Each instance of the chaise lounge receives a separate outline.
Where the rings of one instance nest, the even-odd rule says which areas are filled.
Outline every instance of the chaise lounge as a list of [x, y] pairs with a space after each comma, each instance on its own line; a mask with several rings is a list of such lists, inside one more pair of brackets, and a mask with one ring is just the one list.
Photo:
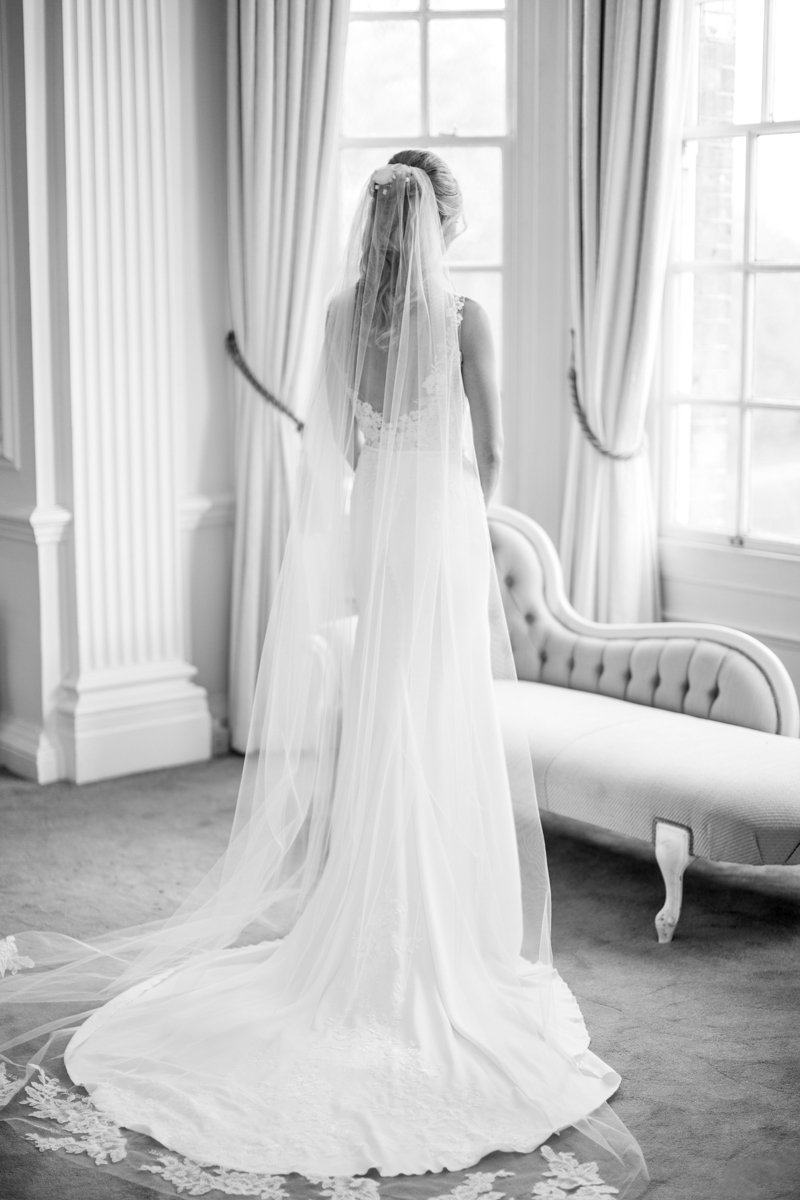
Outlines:
[[784, 665], [768, 648], [748, 635], [722, 626], [688, 623], [624, 625], [598, 624], [580, 617], [566, 599], [559, 560], [550, 539], [533, 520], [510, 508], [494, 506], [489, 515], [492, 544], [518, 677], [517, 682], [499, 682], [497, 692], [504, 729], [523, 730], [530, 746], [540, 809], [653, 843], [666, 888], [666, 902], [655, 918], [659, 943], [671, 941], [681, 913], [683, 873], [696, 856], [725, 863], [800, 865], [800, 716], [796, 692]]

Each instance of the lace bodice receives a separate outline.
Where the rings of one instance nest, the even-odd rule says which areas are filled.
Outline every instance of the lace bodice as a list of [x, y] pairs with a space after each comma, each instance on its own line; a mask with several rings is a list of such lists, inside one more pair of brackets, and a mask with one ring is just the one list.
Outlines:
[[[442, 405], [449, 371], [454, 394], [458, 394], [462, 407], [465, 401], [461, 384], [458, 356], [445, 353], [436, 360], [422, 385], [417, 407], [401, 415], [395, 423], [384, 422], [383, 414], [351, 389], [350, 394], [357, 422], [368, 447], [378, 447], [385, 434], [392, 432], [397, 435], [396, 445], [403, 449], [441, 449], [443, 432]], [[462, 421], [457, 419], [448, 421], [446, 438], [455, 449], [462, 444]], [[456, 328], [462, 323], [465, 297], [455, 295]]]

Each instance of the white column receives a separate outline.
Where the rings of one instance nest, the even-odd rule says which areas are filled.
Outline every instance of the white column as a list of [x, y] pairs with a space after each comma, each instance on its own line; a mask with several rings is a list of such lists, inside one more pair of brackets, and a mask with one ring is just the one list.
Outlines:
[[104, 0], [63, 0], [64, 128], [72, 453], [76, 663], [59, 690], [57, 710], [69, 777], [81, 781], [209, 757], [210, 724], [205, 691], [194, 684], [195, 668], [185, 661], [174, 419], [178, 381], [173, 377], [171, 268], [164, 60], [164, 0], [139, 0], [134, 4], [109, 4]]
[[62, 0], [64, 169], [71, 448], [73, 604], [72, 653], [55, 698], [56, 728], [67, 776], [79, 782], [205, 758], [210, 755], [210, 723], [205, 692], [192, 681], [196, 670], [185, 659], [174, 419], [178, 382], [173, 376], [171, 331], [173, 286], [170, 241], [164, 51], [164, 0], [109, 5], [105, 0]]

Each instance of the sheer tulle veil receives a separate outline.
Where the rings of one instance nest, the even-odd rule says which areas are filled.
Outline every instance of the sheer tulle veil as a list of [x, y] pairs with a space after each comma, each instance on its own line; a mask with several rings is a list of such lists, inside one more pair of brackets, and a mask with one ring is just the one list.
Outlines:
[[[564, 1036], [564, 987], [551, 967], [549, 882], [528, 747], [499, 726], [490, 680], [515, 677], [494, 568], [460, 370], [458, 303], [446, 269], [442, 226], [429, 176], [415, 167], [394, 166], [375, 173], [363, 190], [348, 245], [343, 274], [327, 307], [325, 335], [304, 435], [289, 536], [263, 650], [235, 814], [227, 849], [171, 917], [81, 940], [59, 932], [19, 931], [4, 946], [0, 1007], [9, 1119], [24, 1119], [13, 1098], [36, 1071], [56, 1068], [72, 1035], [77, 1063], [83, 1024], [104, 1005], [163, 979], [193, 998], [214, 987], [221, 963], [236, 961], [255, 973], [261, 946], [282, 963], [275, 999], [283, 1029], [336, 1021], [357, 1031], [365, 1010], [389, 1022], [407, 1001], [423, 951], [452, 1035], [473, 1046], [538, 1110], [545, 1136], [572, 1125], [619, 1165], [617, 1187], [642, 1173], [636, 1142], [603, 1102], [616, 1083], [597, 1084], [597, 1104], [583, 1112], [569, 1082], [590, 1053]], [[497, 995], [510, 995], [520, 969], [531, 982], [529, 1014], [496, 1019]], [[521, 1031], [526, 1020], [548, 1054], [547, 1103], [541, 1099], [541, 1073]], [[392, 954], [380, 979], [370, 969], [384, 939]], [[120, 1070], [106, 1050], [109, 1074]]]

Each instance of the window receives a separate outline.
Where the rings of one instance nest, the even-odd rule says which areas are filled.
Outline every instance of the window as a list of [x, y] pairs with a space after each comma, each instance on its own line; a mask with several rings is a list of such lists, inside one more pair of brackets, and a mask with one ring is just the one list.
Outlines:
[[662, 352], [665, 407], [663, 427], [662, 530], [671, 534], [800, 553], [800, 78], [795, 59], [800, 40], [800, 4], [795, 0], [694, 0], [696, 33], [690, 113], [684, 133], [682, 176], [666, 302]]
[[343, 242], [362, 187], [371, 171], [403, 147], [429, 147], [446, 159], [460, 183], [465, 199], [466, 231], [454, 241], [447, 255], [456, 290], [474, 298], [487, 309], [493, 328], [500, 363], [504, 284], [504, 246], [511, 138], [510, 63], [511, 11], [505, 0], [352, 0], [346, 64], [339, 193]]

